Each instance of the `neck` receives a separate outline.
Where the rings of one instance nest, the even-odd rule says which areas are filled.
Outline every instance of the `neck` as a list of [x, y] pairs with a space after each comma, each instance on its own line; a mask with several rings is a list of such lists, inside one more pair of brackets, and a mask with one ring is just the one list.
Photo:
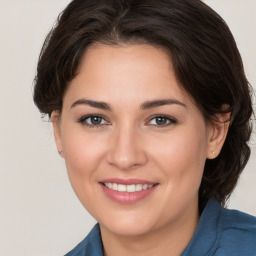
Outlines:
[[125, 236], [113, 233], [102, 225], [100, 225], [101, 229], [101, 234], [103, 243], [104, 251], [104, 256], [140, 256], [144, 255], [159, 256], [176, 256], [181, 255], [189, 243], [192, 238], [197, 226], [199, 219], [199, 213], [197, 208], [192, 211], [187, 212], [190, 214], [184, 214], [172, 223], [169, 224], [141, 235], [130, 237]]

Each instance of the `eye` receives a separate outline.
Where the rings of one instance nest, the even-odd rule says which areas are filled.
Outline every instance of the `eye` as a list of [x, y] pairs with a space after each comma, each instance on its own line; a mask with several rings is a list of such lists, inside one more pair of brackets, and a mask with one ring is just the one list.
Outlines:
[[151, 118], [149, 122], [146, 124], [157, 126], [167, 126], [172, 125], [177, 123], [178, 122], [174, 119], [170, 117], [166, 116], [156, 116], [152, 118]]
[[103, 117], [99, 115], [90, 115], [82, 117], [78, 120], [79, 123], [83, 123], [82, 124], [92, 128], [95, 127], [101, 126], [109, 124], [104, 118], [105, 117]]

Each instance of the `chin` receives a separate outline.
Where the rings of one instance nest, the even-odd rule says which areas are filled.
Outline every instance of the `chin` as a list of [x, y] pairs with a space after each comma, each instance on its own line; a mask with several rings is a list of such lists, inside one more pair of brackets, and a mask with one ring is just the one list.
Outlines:
[[130, 237], [135, 237], [144, 235], [148, 233], [149, 231], [149, 227], [142, 226], [137, 224], [138, 225], [124, 225], [117, 223], [115, 225], [111, 225], [110, 227], [109, 223], [107, 226], [104, 226], [111, 232], [119, 236]]
[[145, 215], [141, 218], [140, 218], [127, 215], [126, 216], [122, 218], [118, 217], [114, 217], [110, 220], [101, 222], [99, 220], [100, 226], [105, 228], [112, 233], [113, 233], [120, 236], [133, 237], [144, 235], [151, 231], [154, 229], [155, 223], [153, 220], [145, 219]]

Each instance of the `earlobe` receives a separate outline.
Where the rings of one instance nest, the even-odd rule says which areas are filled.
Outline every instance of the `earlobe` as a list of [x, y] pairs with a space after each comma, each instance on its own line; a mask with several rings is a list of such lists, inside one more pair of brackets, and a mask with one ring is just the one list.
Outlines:
[[53, 129], [54, 133], [55, 143], [57, 147], [58, 152], [61, 157], [63, 157], [63, 150], [61, 138], [60, 119], [60, 111], [56, 110], [51, 113], [51, 120], [53, 125]]
[[207, 157], [208, 159], [212, 159], [216, 158], [219, 154], [223, 146], [226, 139], [229, 127], [230, 113], [222, 113], [215, 115], [215, 119], [216, 120], [212, 121], [211, 126], [209, 139], [208, 146], [208, 150]]

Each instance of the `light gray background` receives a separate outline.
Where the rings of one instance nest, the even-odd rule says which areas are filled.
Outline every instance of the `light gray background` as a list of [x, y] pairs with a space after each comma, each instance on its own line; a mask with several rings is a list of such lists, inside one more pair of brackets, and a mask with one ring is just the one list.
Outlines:
[[[35, 72], [37, 60], [42, 43], [47, 33], [53, 24], [58, 14], [69, 1], [65, 0], [0, 0], [0, 144], [0, 256], [51, 256], [62, 255], [71, 249], [87, 234], [95, 222], [82, 207], [72, 190], [68, 180], [63, 161], [56, 152], [50, 123], [42, 122], [39, 114], [32, 100], [32, 83]], [[255, 14], [256, 6], [256, 0], [207, 0], [206, 2], [222, 15], [230, 27], [235, 37], [243, 59], [247, 76], [252, 85], [256, 86], [256, 52], [255, 48], [256, 38], [256, 18]], [[235, 192], [230, 201], [229, 208], [235, 208], [256, 215], [256, 173], [255, 169], [256, 161], [256, 148], [254, 139], [251, 159], [242, 176]]]

